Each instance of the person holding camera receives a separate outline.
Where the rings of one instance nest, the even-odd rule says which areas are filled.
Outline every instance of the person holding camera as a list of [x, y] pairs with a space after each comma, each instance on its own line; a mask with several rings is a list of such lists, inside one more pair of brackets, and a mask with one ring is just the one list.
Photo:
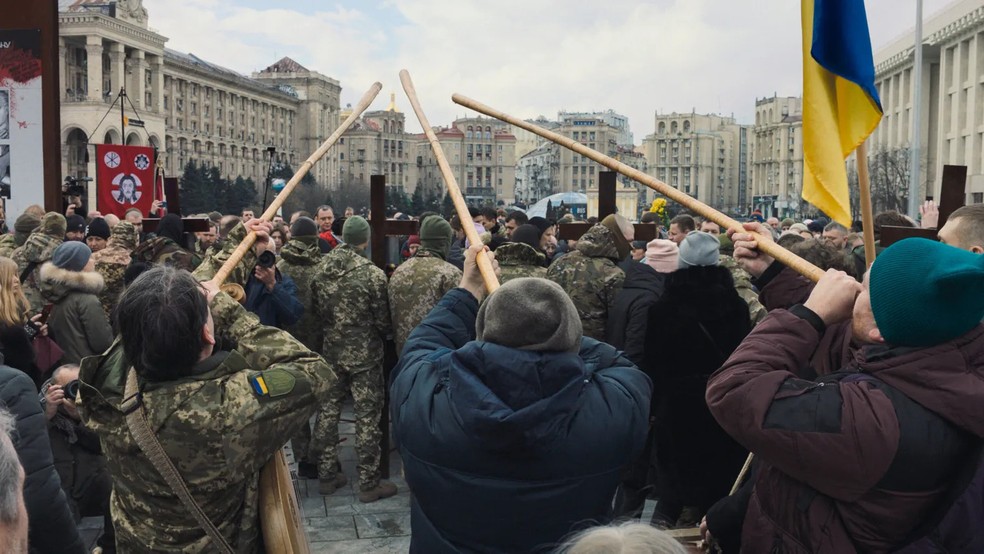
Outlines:
[[98, 436], [82, 423], [76, 404], [79, 387], [79, 365], [70, 364], [58, 367], [42, 388], [40, 396], [45, 415], [55, 468], [58, 474], [72, 514], [76, 521], [83, 517], [100, 516], [104, 518], [103, 534], [97, 541], [97, 546], [101, 547], [103, 554], [115, 554], [115, 534], [110, 513], [110, 501], [112, 484]]
[[282, 329], [298, 322], [304, 314], [304, 307], [298, 299], [298, 293], [296, 285], [292, 279], [278, 270], [276, 256], [273, 251], [275, 247], [271, 238], [268, 248], [259, 255], [252, 274], [246, 283], [244, 307], [259, 317], [261, 324]]

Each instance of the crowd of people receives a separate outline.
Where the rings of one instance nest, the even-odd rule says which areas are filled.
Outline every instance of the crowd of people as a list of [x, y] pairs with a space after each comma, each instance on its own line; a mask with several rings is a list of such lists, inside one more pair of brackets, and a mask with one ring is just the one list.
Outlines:
[[[83, 517], [103, 517], [100, 552], [260, 551], [259, 471], [289, 440], [300, 478], [316, 480], [320, 495], [335, 495], [353, 478], [359, 502], [370, 503], [398, 494], [397, 485], [382, 478], [380, 420], [386, 402], [411, 498], [412, 552], [686, 552], [661, 529], [698, 527], [706, 545], [722, 552], [803, 552], [984, 551], [984, 535], [974, 523], [984, 516], [984, 429], [978, 405], [984, 391], [984, 298], [984, 204], [959, 208], [937, 232], [940, 240], [906, 239], [885, 248], [876, 241], [876, 262], [868, 269], [860, 225], [761, 217], [725, 233], [716, 223], [680, 214], [664, 225], [648, 212], [636, 226], [621, 214], [590, 221], [578, 239], [561, 239], [560, 225], [579, 222], [569, 214], [554, 220], [486, 206], [471, 208], [467, 218], [418, 214], [418, 234], [399, 238], [399, 261], [383, 269], [370, 261], [371, 225], [350, 207], [339, 218], [328, 205], [263, 222], [252, 208], [237, 214], [197, 214], [194, 233], [179, 214], [128, 212], [123, 217], [25, 210], [0, 242], [0, 552], [85, 552], [76, 524]], [[355, 419], [356, 475], [346, 475], [338, 458], [341, 407], [351, 397]], [[776, 242], [827, 272], [816, 284], [761, 251], [763, 241]], [[938, 210], [927, 202], [918, 223], [892, 211], [874, 218], [876, 240], [885, 226], [937, 228]], [[210, 281], [250, 231], [258, 238], [227, 279], [241, 286], [241, 296]], [[502, 285], [489, 294], [475, 260], [488, 255]], [[384, 354], [391, 340], [399, 356], [386, 381]], [[651, 241], [636, 241], [637, 225], [653, 225]], [[647, 500], [656, 501], [650, 519], [642, 519]], [[482, 242], [465, 239], [472, 226]]]

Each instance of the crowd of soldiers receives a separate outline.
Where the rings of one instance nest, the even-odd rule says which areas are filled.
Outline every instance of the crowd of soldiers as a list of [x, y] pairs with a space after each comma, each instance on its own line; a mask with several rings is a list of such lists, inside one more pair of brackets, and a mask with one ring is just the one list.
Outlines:
[[[358, 500], [366, 504], [396, 495], [398, 486], [382, 478], [380, 421], [387, 394], [412, 500], [413, 552], [531, 551], [608, 552], [635, 544], [652, 552], [680, 552], [656, 527], [696, 527], [722, 551], [787, 551], [887, 551], [921, 540], [928, 532], [977, 544], [979, 533], [949, 531], [950, 499], [964, 494], [963, 459], [975, 460], [982, 429], [964, 410], [983, 369], [973, 356], [984, 303], [961, 294], [926, 292], [935, 283], [975, 283], [984, 246], [984, 207], [970, 206], [955, 212], [932, 246], [907, 240], [888, 250], [875, 243], [880, 262], [867, 272], [861, 231], [830, 222], [768, 219], [746, 223], [746, 232], [723, 233], [717, 224], [680, 214], [664, 225], [648, 212], [641, 220], [656, 227], [654, 241], [636, 241], [634, 224], [617, 213], [595, 221], [577, 240], [558, 240], [559, 225], [577, 221], [569, 213], [556, 220], [488, 207], [471, 208], [467, 219], [420, 213], [418, 234], [399, 238], [399, 262], [384, 269], [369, 261], [370, 224], [349, 207], [339, 219], [328, 205], [267, 223], [248, 209], [239, 214], [199, 214], [208, 229], [190, 234], [177, 214], [63, 215], [31, 206], [0, 239], [0, 404], [16, 416], [17, 434], [0, 409], [0, 487], [23, 486], [24, 507], [0, 497], [0, 545], [24, 552], [12, 529], [26, 510], [30, 547], [39, 552], [83, 552], [75, 523], [83, 516], [104, 516], [101, 552], [259, 550], [258, 471], [289, 439], [301, 478], [317, 480], [319, 494], [334, 495], [349, 482], [339, 462], [339, 426], [343, 405], [351, 396], [355, 421]], [[913, 349], [951, 345], [968, 360], [964, 375], [943, 375], [965, 393], [951, 393], [945, 409], [894, 370], [893, 359], [918, 359]], [[757, 250], [761, 240], [773, 240], [829, 272], [816, 288]], [[210, 281], [250, 231], [258, 240], [229, 275], [243, 292], [236, 300]], [[839, 405], [872, 405], [891, 431], [872, 440], [871, 422], [853, 412], [840, 425]], [[491, 258], [503, 286], [488, 296], [475, 262], [483, 252]], [[801, 482], [815, 489], [798, 520], [782, 502]], [[854, 358], [890, 368], [858, 379], [838, 374]], [[858, 509], [896, 528], [864, 527], [864, 513], [841, 515], [833, 528], [818, 520], [838, 510]], [[905, 294], [934, 324], [911, 325], [912, 310], [896, 306], [890, 290]], [[728, 495], [749, 451], [761, 455], [736, 495]], [[878, 215], [874, 227], [917, 225], [895, 212]], [[399, 358], [388, 384], [384, 378], [384, 354], [391, 339]], [[569, 534], [616, 518], [630, 524], [589, 530], [560, 545]], [[824, 480], [815, 459], [840, 468], [839, 479]], [[656, 499], [651, 525], [638, 524], [647, 499]], [[937, 212], [928, 202], [920, 225], [935, 229]], [[898, 465], [933, 468], [919, 478]], [[884, 511], [912, 490], [904, 510]], [[21, 464], [3, 465], [11, 445]], [[468, 242], [465, 228], [473, 226], [482, 243]], [[864, 453], [860, 436], [882, 450]], [[160, 218], [154, 229], [144, 228], [145, 217]], [[916, 266], [931, 285], [911, 277]], [[852, 460], [868, 474], [853, 477]], [[973, 463], [966, 480], [978, 482]]]

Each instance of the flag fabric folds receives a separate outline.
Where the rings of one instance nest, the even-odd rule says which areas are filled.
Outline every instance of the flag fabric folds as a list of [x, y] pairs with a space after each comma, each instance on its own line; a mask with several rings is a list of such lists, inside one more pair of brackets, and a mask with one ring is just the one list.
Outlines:
[[148, 147], [100, 144], [96, 146], [97, 207], [102, 214], [112, 213], [122, 218], [128, 209], [136, 207], [145, 215], [149, 212], [155, 196], [154, 148]]
[[802, 0], [803, 56], [803, 135], [804, 169], [802, 196], [832, 219], [847, 226], [851, 225], [851, 212], [845, 160], [876, 128], [882, 116], [882, 108], [874, 82], [875, 74], [870, 39], [863, 0]]

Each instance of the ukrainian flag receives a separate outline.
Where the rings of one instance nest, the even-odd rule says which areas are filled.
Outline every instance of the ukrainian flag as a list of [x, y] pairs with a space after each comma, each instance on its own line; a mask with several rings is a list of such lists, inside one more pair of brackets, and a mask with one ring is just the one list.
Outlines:
[[863, 0], [802, 0], [803, 56], [804, 85], [803, 94], [803, 137], [804, 165], [803, 198], [840, 223], [850, 227], [851, 213], [845, 159], [875, 130], [882, 116], [882, 108], [874, 82], [875, 75], [870, 39]]

